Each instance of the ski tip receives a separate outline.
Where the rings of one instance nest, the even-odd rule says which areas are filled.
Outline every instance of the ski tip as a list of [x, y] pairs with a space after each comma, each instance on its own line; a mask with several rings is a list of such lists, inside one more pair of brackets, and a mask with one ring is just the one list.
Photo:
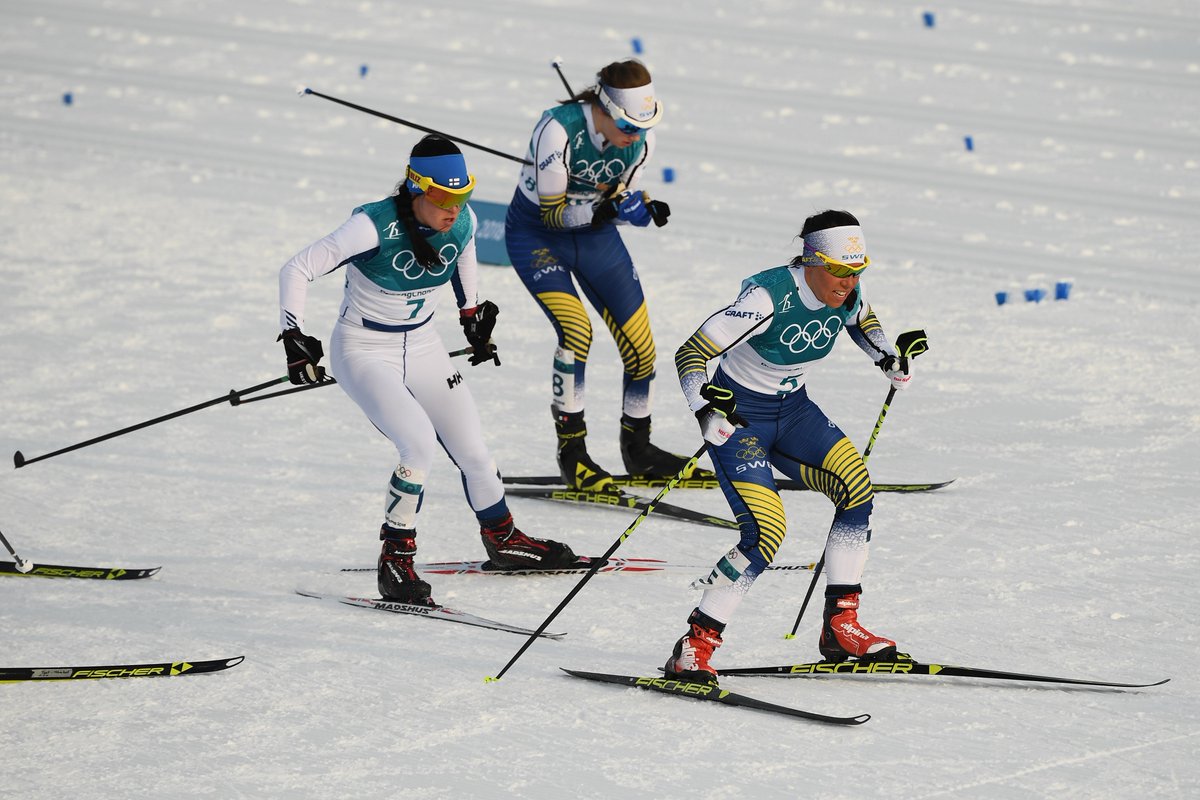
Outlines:
[[21, 451], [17, 450], [14, 454], [14, 464], [15, 468], [21, 468], [26, 462], [25, 458]]
[[849, 718], [849, 719], [853, 720], [852, 724], [859, 725], [864, 723], [871, 719], [871, 715], [867, 713], [863, 713]]
[[236, 666], [240, 664], [245, 660], [245, 656], [237, 656], [227, 660], [225, 666], [226, 668], [230, 668]]

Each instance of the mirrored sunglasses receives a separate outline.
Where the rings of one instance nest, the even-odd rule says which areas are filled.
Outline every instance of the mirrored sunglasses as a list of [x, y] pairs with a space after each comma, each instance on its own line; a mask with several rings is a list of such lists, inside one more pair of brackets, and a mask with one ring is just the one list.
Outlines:
[[425, 197], [437, 207], [448, 210], [467, 203], [472, 194], [476, 184], [475, 177], [469, 174], [467, 186], [460, 188], [454, 188], [443, 186], [434, 182], [432, 178], [419, 175], [409, 166], [405, 177], [410, 180], [423, 192]]
[[643, 133], [649, 127], [641, 125], [625, 113], [624, 109], [613, 101], [604, 90], [603, 86], [597, 86], [597, 94], [605, 111], [614, 122], [618, 130], [627, 135], [635, 135]]
[[850, 265], [831, 258], [821, 252], [806, 245], [805, 249], [819, 260], [824, 269], [836, 277], [845, 278], [860, 275], [871, 263], [870, 258], [864, 255], [864, 263], [858, 266]]

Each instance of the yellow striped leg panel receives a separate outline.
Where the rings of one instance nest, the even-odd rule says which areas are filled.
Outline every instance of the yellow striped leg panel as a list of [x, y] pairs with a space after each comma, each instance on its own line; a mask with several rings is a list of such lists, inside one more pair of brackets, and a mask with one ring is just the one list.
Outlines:
[[843, 437], [827, 453], [820, 469], [800, 465], [800, 479], [809, 488], [823, 493], [840, 508], [850, 509], [871, 501], [873, 497], [873, 488], [865, 463], [848, 438]]
[[577, 360], [586, 363], [592, 338], [592, 326], [580, 299], [573, 294], [562, 292], [545, 292], [537, 295], [537, 299], [551, 312], [563, 333], [564, 341], [564, 348], [573, 351]]
[[624, 372], [635, 381], [649, 377], [653, 374], [656, 355], [654, 342], [650, 327], [647, 307], [644, 301], [630, 318], [622, 325], [618, 326], [606, 310], [603, 315], [604, 320], [615, 340], [624, 366]]
[[780, 495], [775, 491], [756, 483], [733, 481], [732, 485], [745, 506], [746, 510], [737, 514], [738, 522], [742, 524], [752, 521], [758, 532], [758, 550], [768, 564], [772, 562], [782, 543], [786, 533], [786, 518]]

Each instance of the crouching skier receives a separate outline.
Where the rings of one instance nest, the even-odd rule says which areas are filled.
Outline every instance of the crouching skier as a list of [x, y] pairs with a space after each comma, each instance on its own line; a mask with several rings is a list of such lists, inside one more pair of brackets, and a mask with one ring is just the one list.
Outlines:
[[355, 208], [349, 219], [335, 231], [297, 253], [280, 270], [281, 324], [290, 380], [295, 384], [316, 383], [324, 378], [321, 341], [302, 333], [308, 282], [346, 266], [345, 296], [331, 339], [331, 369], [339, 385], [398, 450], [399, 462], [387, 485], [380, 538], [383, 542], [378, 563], [378, 586], [382, 598], [410, 604], [434, 605], [430, 586], [414, 570], [416, 523], [427, 476], [440, 443], [460, 471], [467, 500], [480, 522], [483, 545], [493, 565], [504, 568], [561, 569], [577, 560], [565, 543], [528, 536], [514, 525], [497, 467], [486, 446], [476, 405], [431, 322], [443, 285], [452, 284], [466, 338], [472, 349], [470, 364], [500, 363], [491, 335], [499, 312], [494, 303], [477, 299], [476, 218], [467, 203], [476, 185], [456, 144], [432, 134], [421, 139], [412, 150], [406, 172], [392, 196]]
[[[818, 648], [829, 661], [897, 659], [896, 642], [868, 631], [857, 619], [862, 575], [868, 554], [874, 490], [864, 460], [846, 436], [807, 395], [805, 383], [810, 367], [828, 355], [843, 328], [898, 389], [910, 382], [909, 361], [896, 355], [859, 287], [860, 276], [870, 263], [858, 219], [845, 211], [826, 211], [808, 218], [802, 229], [803, 251], [787, 265], [766, 270], [746, 279], [735, 302], [712, 315], [676, 352], [676, 364], [683, 391], [700, 424], [722, 490], [741, 526], [741, 542], [720, 559], [710, 575], [691, 584], [704, 592], [698, 606], [690, 613], [687, 633], [677, 641], [664, 669], [668, 677], [713, 683], [719, 678], [709, 661], [729, 620], [757, 577], [774, 558], [786, 533], [786, 519], [771, 467], [825, 495], [836, 505], [825, 548], [826, 600]], [[710, 383], [707, 362], [720, 358]]]

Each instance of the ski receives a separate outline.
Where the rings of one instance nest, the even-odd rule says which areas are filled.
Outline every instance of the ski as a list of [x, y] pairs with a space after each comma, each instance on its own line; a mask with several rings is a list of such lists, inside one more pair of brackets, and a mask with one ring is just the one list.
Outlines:
[[559, 667], [567, 674], [578, 678], [627, 686], [679, 696], [722, 703], [728, 705], [787, 715], [830, 724], [857, 725], [864, 723], [871, 717], [868, 713], [849, 717], [831, 716], [775, 704], [725, 690], [716, 685], [703, 683], [682, 681], [660, 677], [649, 677], [629, 676], [571, 670]]
[[[508, 497], [523, 497], [573, 503], [593, 504], [610, 507], [643, 510], [651, 503], [650, 499], [623, 492], [596, 492], [568, 489], [561, 487], [554, 488], [528, 487], [506, 488], [505, 492]], [[654, 513], [666, 517], [721, 528], [739, 529], [739, 525], [734, 521], [706, 514], [682, 507], [659, 502], [654, 505]]]
[[0, 668], [0, 683], [11, 683], [29, 681], [49, 681], [86, 680], [106, 678], [171, 677], [223, 671], [239, 664], [244, 660], [244, 655], [228, 659], [193, 661], [182, 661], [142, 664], [115, 664], [109, 665], [20, 668]]
[[[943, 488], [953, 483], [954, 479], [948, 481], [921, 483], [876, 483], [872, 485], [875, 492], [900, 493], [927, 492]], [[638, 488], [657, 489], [666, 485], [667, 478], [646, 478], [629, 475], [614, 475], [614, 484], [622, 488]], [[504, 477], [503, 481], [505, 485], [530, 486], [564, 486], [561, 476], [548, 476]], [[673, 488], [680, 489], [715, 489], [720, 487], [715, 477], [698, 477], [680, 480]], [[808, 491], [809, 487], [798, 481], [789, 479], [776, 479], [777, 489], [791, 491]]]
[[[414, 605], [374, 598], [367, 598], [295, 589], [297, 594], [312, 598], [335, 601], [349, 606], [379, 610], [399, 614], [406, 614], [434, 620], [439, 620], [529, 636], [534, 634], [534, 630], [496, 621], [441, 605], [431, 606]], [[560, 639], [567, 634], [543, 632], [539, 636], [551, 639]]]
[[20, 572], [15, 562], [7, 561], [0, 561], [0, 575], [9, 575], [19, 577], [36, 577], [114, 580], [131, 580], [147, 578], [156, 574], [161, 568], [132, 569], [113, 567], [93, 567], [41, 564], [36, 564], [30, 572]]
[[[472, 575], [479, 574], [513, 576], [562, 575], [577, 575], [589, 571], [594, 559], [580, 556], [572, 566], [553, 570], [521, 569], [507, 569], [494, 567], [490, 561], [457, 561], [418, 563], [413, 566], [421, 574], [460, 575]], [[709, 570], [712, 566], [704, 566], [670, 563], [663, 560], [642, 558], [612, 558], [598, 569], [597, 573], [613, 573], [622, 572], [639, 573], [664, 571]], [[786, 571], [812, 570], [816, 563], [776, 563], [768, 566], [767, 570]], [[377, 572], [377, 566], [352, 568], [342, 568], [340, 572]]]
[[1161, 685], [1168, 682], [1169, 678], [1149, 683], [1127, 683], [1060, 677], [938, 664], [916, 662], [907, 660], [866, 662], [852, 660], [841, 662], [815, 662], [776, 666], [717, 669], [720, 675], [761, 676], [816, 676], [843, 675], [956, 677], [1051, 683], [1098, 687], [1123, 688], [1145, 688]]

